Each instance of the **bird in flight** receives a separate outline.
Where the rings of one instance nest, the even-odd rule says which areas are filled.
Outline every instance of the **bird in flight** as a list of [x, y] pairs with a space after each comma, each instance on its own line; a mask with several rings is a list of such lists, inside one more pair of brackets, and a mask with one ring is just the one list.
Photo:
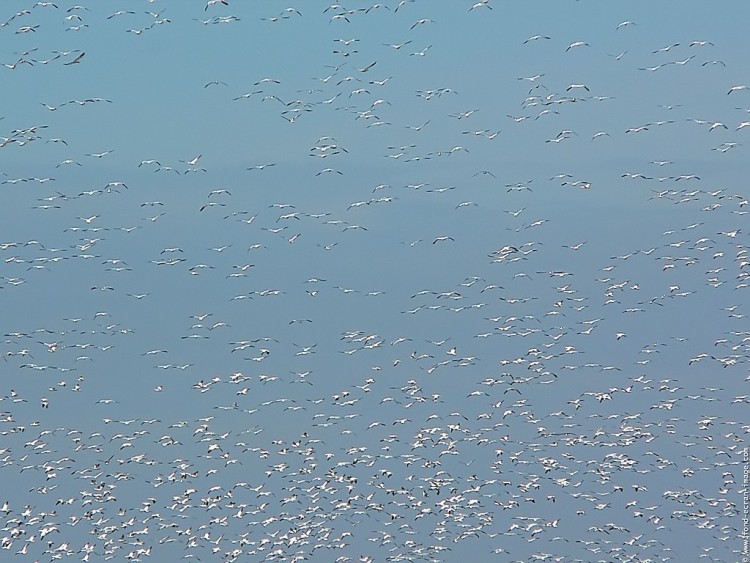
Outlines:
[[185, 162], [187, 165], [192, 166], [196, 166], [203, 154], [199, 154], [199, 155], [190, 160], [186, 161], [182, 161], [180, 162]]
[[419, 20], [412, 25], [410, 29], [414, 29], [418, 26], [423, 25], [429, 23], [435, 23], [434, 20], [424, 18]]
[[572, 43], [566, 48], [566, 52], [567, 52], [575, 48], [576, 48], [584, 46], [590, 46], [589, 43], [582, 41], [577, 41]]
[[439, 242], [453, 241], [455, 240], [453, 237], [449, 236], [438, 236], [433, 240], [432, 244], [435, 244]]
[[85, 55], [86, 54], [85, 52], [81, 52], [72, 60], [63, 64], [66, 66], [75, 64], [79, 64], [81, 60]]
[[112, 149], [99, 153], [89, 153], [85, 154], [85, 156], [98, 158], [102, 158], [115, 151]]

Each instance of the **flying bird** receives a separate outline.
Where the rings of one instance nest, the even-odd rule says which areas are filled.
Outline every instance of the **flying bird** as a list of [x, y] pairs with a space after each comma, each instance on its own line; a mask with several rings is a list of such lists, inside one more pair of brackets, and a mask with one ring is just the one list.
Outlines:
[[411, 27], [412, 30], [418, 26], [423, 25], [429, 23], [435, 23], [433, 20], [429, 19], [423, 18], [414, 23]]
[[68, 62], [63, 63], [63, 65], [67, 66], [68, 65], [79, 64], [81, 60], [85, 55], [86, 54], [85, 52], [81, 52], [72, 60]]
[[577, 41], [572, 43], [566, 48], [566, 52], [567, 52], [575, 48], [576, 48], [584, 46], [590, 46], [589, 43], [582, 41]]

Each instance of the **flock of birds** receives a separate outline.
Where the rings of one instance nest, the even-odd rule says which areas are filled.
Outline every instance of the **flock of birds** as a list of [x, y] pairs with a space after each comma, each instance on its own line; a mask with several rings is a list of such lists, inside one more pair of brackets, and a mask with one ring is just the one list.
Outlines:
[[[490, 77], [477, 61], [459, 58], [476, 43], [489, 51], [506, 7], [490, 0], [450, 3], [404, 0], [354, 7], [311, 3], [277, 10], [274, 3], [143, 1], [117, 11], [59, 1], [26, 3], [0, 23], [3, 88], [23, 92], [18, 108], [0, 121], [2, 360], [0, 364], [0, 558], [4, 561], [459, 561], [735, 561], [743, 556], [743, 515], [747, 519], [747, 464], [750, 253], [747, 244], [748, 191], [741, 174], [750, 119], [750, 92], [737, 65], [722, 59], [722, 37], [683, 37], [665, 47], [637, 34], [659, 24], [641, 20], [597, 21], [597, 33], [559, 22], [529, 31], [531, 17], [508, 30], [519, 58], [535, 61], [536, 71], [510, 74], [500, 61]], [[179, 65], [173, 46], [238, 47], [258, 28], [279, 74], [238, 73], [220, 61], [166, 79], [130, 77], [126, 57], [150, 56]], [[170, 79], [185, 85], [184, 104], [217, 120], [208, 141], [163, 117], [155, 133], [117, 133], [144, 110], [166, 115], [183, 101], [153, 94]], [[314, 36], [303, 66], [271, 50]], [[108, 48], [133, 82], [133, 93], [115, 90]], [[238, 153], [222, 142], [243, 135], [249, 147]], [[583, 18], [588, 8], [576, 3], [567, 7]], [[82, 85], [72, 100], [65, 85]], [[694, 80], [698, 93], [682, 92]]]

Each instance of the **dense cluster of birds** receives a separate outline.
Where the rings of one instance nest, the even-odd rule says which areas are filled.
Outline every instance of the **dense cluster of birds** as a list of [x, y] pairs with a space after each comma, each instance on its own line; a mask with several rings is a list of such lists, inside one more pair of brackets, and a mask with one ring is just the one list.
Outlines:
[[[0, 119], [0, 301], [3, 314], [0, 371], [0, 558], [4, 561], [456, 561], [734, 561], [742, 552], [743, 464], [747, 464], [750, 252], [747, 243], [748, 189], [741, 174], [750, 119], [750, 90], [719, 38], [683, 36], [665, 46], [651, 43], [656, 22], [598, 19], [596, 32], [558, 22], [529, 31], [533, 18], [508, 30], [518, 57], [538, 65], [523, 74], [472, 51], [475, 45], [489, 52], [506, 6], [487, 0], [449, 3], [404, 0], [354, 7], [311, 3], [277, 10], [274, 3], [143, 1], [121, 10], [59, 1], [30, 3], [0, 18], [3, 88], [24, 91], [20, 108]], [[125, 59], [145, 56], [178, 64], [175, 52], [193, 40], [209, 51], [231, 45], [244, 56], [268, 58], [273, 75], [216, 63], [178, 78], [185, 102], [160, 95], [158, 74], [141, 79]], [[212, 139], [201, 138], [169, 120], [170, 106], [186, 104], [196, 120], [205, 112]], [[302, 66], [280, 54], [307, 34], [316, 39]], [[249, 29], [261, 29], [269, 44], [248, 53]], [[136, 93], [101, 69], [120, 64]], [[159, 128], [136, 132], [142, 110]], [[570, 3], [581, 18], [592, 7]]]

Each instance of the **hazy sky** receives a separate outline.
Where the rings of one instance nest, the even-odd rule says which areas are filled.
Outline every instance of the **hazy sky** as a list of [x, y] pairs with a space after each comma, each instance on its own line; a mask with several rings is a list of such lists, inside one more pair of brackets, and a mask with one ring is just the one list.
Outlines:
[[478, 2], [428, 0], [342, 5], [228, 1], [12, 2], [0, 5], [0, 249], [1, 373], [0, 460], [2, 547], [12, 560], [88, 559], [286, 561], [483, 560], [638, 561], [740, 560], [742, 544], [742, 462], [747, 432], [747, 185], [750, 108], [746, 2]]

